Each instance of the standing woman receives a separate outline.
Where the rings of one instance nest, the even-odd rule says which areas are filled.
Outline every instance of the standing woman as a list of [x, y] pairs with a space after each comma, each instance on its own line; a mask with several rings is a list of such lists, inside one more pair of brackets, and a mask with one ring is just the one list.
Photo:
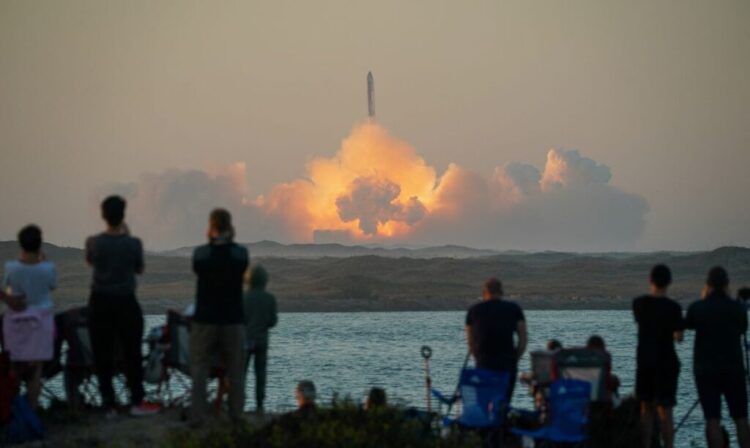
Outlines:
[[3, 332], [6, 348], [10, 353], [10, 358], [15, 372], [26, 384], [29, 402], [33, 408], [38, 407], [43, 362], [53, 359], [54, 347], [54, 327], [53, 304], [51, 292], [57, 285], [56, 270], [53, 263], [45, 260], [41, 251], [42, 239], [41, 229], [35, 225], [28, 225], [19, 231], [18, 238], [21, 249], [20, 258], [6, 262], [2, 287], [7, 293], [0, 296], [9, 309], [4, 315]]

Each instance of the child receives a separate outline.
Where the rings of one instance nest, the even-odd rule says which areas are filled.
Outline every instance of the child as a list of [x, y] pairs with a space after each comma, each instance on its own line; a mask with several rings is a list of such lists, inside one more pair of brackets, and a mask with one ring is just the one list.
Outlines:
[[33, 408], [37, 408], [41, 385], [42, 363], [53, 358], [54, 348], [54, 321], [51, 291], [56, 288], [56, 272], [54, 264], [45, 260], [41, 251], [42, 239], [41, 229], [34, 225], [28, 225], [19, 232], [18, 240], [22, 250], [19, 259], [6, 262], [3, 289], [7, 290], [0, 298], [7, 306], [3, 324], [5, 347], [10, 353], [11, 362], [18, 377], [25, 380], [30, 404]]

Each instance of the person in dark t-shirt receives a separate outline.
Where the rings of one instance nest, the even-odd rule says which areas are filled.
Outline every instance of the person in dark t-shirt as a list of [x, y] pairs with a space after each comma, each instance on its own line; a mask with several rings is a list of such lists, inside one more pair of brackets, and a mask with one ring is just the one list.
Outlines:
[[[527, 335], [525, 319], [522, 309], [518, 304], [501, 299], [503, 291], [501, 282], [496, 278], [492, 278], [485, 282], [483, 293], [483, 301], [471, 307], [466, 316], [465, 326], [468, 348], [476, 362], [476, 367], [499, 371], [510, 372], [510, 381], [507, 399], [511, 400], [516, 378], [518, 361], [525, 351], [527, 343]], [[518, 344], [514, 344], [514, 335], [518, 335]]]
[[647, 448], [651, 446], [653, 428], [655, 416], [659, 417], [663, 446], [667, 448], [673, 448], [673, 409], [675, 405], [680, 363], [675, 350], [674, 341], [682, 342], [684, 326], [681, 307], [678, 303], [667, 297], [667, 290], [672, 280], [671, 270], [665, 265], [659, 264], [652, 269], [650, 275], [650, 294], [634, 299], [632, 305], [633, 313], [638, 329], [636, 380], [636, 395], [640, 403], [642, 433], [642, 447]]
[[750, 428], [747, 421], [748, 411], [747, 386], [741, 339], [747, 330], [748, 323], [747, 312], [743, 304], [730, 298], [727, 292], [729, 283], [727, 271], [720, 267], [714, 267], [709, 272], [702, 299], [690, 305], [686, 318], [686, 327], [695, 330], [693, 365], [696, 386], [706, 422], [706, 435], [709, 448], [722, 447], [723, 437], [720, 424], [721, 416], [721, 396], [723, 395], [728, 405], [730, 416], [734, 419], [739, 445], [743, 448], [750, 448]]
[[236, 421], [240, 418], [244, 405], [245, 323], [242, 297], [244, 273], [249, 263], [248, 250], [234, 242], [234, 230], [230, 213], [223, 209], [214, 209], [209, 216], [208, 243], [195, 249], [192, 258], [193, 270], [197, 277], [195, 310], [191, 325], [191, 345], [190, 349], [192, 385], [191, 424], [196, 426], [201, 424], [207, 413], [207, 379], [217, 353], [224, 367], [229, 385], [229, 417]]
[[142, 337], [144, 320], [141, 308], [136, 298], [136, 276], [144, 272], [144, 258], [142, 244], [139, 238], [131, 236], [124, 221], [126, 201], [118, 196], [109, 196], [101, 203], [101, 214], [107, 226], [106, 231], [87, 238], [85, 255], [87, 263], [94, 269], [89, 302], [89, 330], [96, 374], [103, 405], [109, 418], [116, 415], [116, 398], [112, 380], [115, 373], [115, 347], [120, 346], [131, 402], [130, 414], [137, 416], [150, 415], [158, 412], [159, 406], [144, 401], [142, 358]]

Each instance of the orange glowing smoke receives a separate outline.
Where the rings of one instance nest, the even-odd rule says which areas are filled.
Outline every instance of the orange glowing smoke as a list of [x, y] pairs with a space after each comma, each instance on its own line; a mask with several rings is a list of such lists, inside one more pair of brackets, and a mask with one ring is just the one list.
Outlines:
[[309, 177], [278, 185], [265, 197], [259, 197], [256, 203], [268, 213], [279, 216], [296, 239], [310, 241], [320, 232], [340, 233], [359, 240], [377, 239], [408, 234], [412, 226], [430, 211], [433, 206], [437, 179], [435, 170], [422, 159], [410, 145], [391, 136], [383, 127], [372, 121], [355, 127], [350, 136], [343, 141], [340, 150], [331, 158], [317, 158], [308, 163], [306, 170]]

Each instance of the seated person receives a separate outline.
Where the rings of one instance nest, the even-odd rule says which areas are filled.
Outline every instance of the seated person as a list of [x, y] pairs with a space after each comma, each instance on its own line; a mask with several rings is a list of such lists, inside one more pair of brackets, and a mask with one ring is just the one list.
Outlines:
[[308, 417], [314, 414], [316, 410], [316, 389], [314, 383], [308, 380], [304, 380], [299, 382], [295, 390], [295, 396], [298, 407], [294, 414], [300, 417]]
[[563, 345], [562, 344], [559, 340], [555, 339], [551, 339], [547, 342], [546, 349], [549, 351], [553, 351], [551, 352], [557, 351], [563, 349]]
[[383, 408], [387, 406], [387, 400], [386, 393], [384, 389], [379, 387], [374, 387], [370, 389], [366, 402], [364, 406], [365, 410], [372, 410], [378, 408]]
[[612, 373], [611, 360], [611, 355], [607, 352], [604, 339], [598, 335], [591, 335], [587, 341], [586, 348], [590, 350], [594, 350], [606, 353], [609, 358], [607, 369], [608, 375], [606, 382], [606, 389], [609, 397], [615, 397], [619, 396], [618, 390], [620, 385], [620, 381], [618, 377]]

